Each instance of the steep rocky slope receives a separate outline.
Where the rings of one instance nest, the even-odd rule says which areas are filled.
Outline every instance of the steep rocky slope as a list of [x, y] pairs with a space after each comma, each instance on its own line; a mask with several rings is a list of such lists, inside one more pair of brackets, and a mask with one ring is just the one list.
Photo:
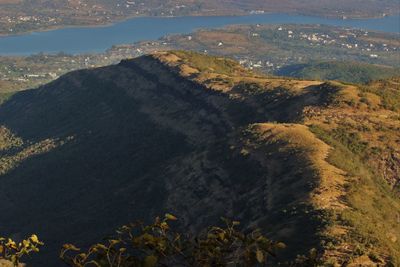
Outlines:
[[355, 264], [399, 263], [400, 236], [398, 184], [399, 111], [384, 99], [386, 90], [398, 97], [398, 81], [394, 79], [378, 88], [377, 83], [362, 87], [261, 76], [244, 69], [234, 61], [187, 52], [175, 51], [150, 55], [122, 62], [115, 66], [72, 72], [45, 86], [16, 94], [0, 106], [0, 194], [1, 206], [0, 233], [15, 237], [37, 232], [46, 243], [46, 247], [34, 266], [58, 266], [57, 252], [63, 242], [71, 242], [83, 245], [95, 242], [121, 224], [138, 219], [148, 220], [167, 211], [178, 215], [181, 226], [196, 232], [211, 224], [219, 224], [221, 215], [242, 221], [244, 228], [260, 227], [273, 238], [287, 243], [288, 248], [280, 257], [290, 260], [316, 246], [327, 261], [350, 265]]

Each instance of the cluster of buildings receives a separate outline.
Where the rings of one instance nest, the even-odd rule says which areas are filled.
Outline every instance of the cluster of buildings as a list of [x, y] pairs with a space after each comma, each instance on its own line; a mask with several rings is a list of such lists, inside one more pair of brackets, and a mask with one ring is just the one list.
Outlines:
[[[371, 42], [366, 41], [369, 33], [367, 31], [353, 30], [348, 29], [344, 32], [333, 35], [315, 32], [301, 32], [301, 31], [297, 33], [292, 30], [280, 27], [276, 30], [286, 35], [288, 39], [297, 39], [302, 41], [306, 41], [311, 46], [319, 46], [328, 45], [335, 46], [346, 49], [356, 49], [368, 54], [370, 58], [378, 58], [380, 52], [385, 52], [396, 51], [400, 49], [400, 48], [386, 44], [378, 44]], [[359, 36], [364, 38], [358, 38]]]
[[9, 33], [11, 33], [16, 32], [17, 28], [26, 27], [26, 25], [30, 25], [30, 26], [34, 25], [38, 26], [43, 25], [51, 25], [53, 26], [58, 24], [60, 20], [54, 17], [38, 16], [20, 15], [22, 16], [7, 16], [1, 17], [0, 15], [0, 21], [1, 25], [4, 25], [4, 29]]
[[144, 42], [134, 45], [122, 45], [114, 46], [103, 53], [94, 54], [68, 55], [63, 53], [52, 55], [40, 54], [29, 57], [20, 58], [16, 60], [7, 60], [2, 62], [0, 56], [0, 81], [7, 81], [13, 83], [24, 84], [25, 88], [30, 88], [44, 83], [53, 80], [66, 73], [73, 70], [85, 68], [93, 68], [117, 63], [123, 59], [137, 57], [150, 52], [155, 51], [166, 45], [165, 41], [159, 42], [155, 41], [153, 42]]
[[240, 57], [238, 60], [239, 64], [240, 64], [245, 67], [251, 69], [258, 69], [262, 68], [265, 69], [269, 69], [273, 70], [275, 69], [279, 69], [281, 66], [268, 60], [256, 60], [248, 58], [244, 58], [240, 59]]

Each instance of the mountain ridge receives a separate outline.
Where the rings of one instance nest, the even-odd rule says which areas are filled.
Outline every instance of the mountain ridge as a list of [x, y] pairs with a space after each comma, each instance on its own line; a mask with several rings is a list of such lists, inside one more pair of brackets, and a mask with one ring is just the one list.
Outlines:
[[[0, 149], [3, 186], [1, 212], [10, 216], [1, 220], [0, 230], [15, 237], [33, 230], [43, 237], [49, 249], [42, 252], [55, 265], [54, 251], [64, 242], [73, 242], [83, 246], [105, 235], [121, 224], [138, 219], [149, 220], [163, 212], [172, 212], [181, 218], [181, 225], [195, 232], [210, 224], [217, 224], [221, 216], [233, 217], [243, 222], [244, 228], [261, 227], [273, 238], [287, 243], [289, 250], [282, 256], [288, 260], [315, 247], [330, 261], [342, 264], [398, 262], [398, 228], [390, 211], [400, 206], [398, 198], [387, 191], [387, 183], [396, 188], [396, 171], [385, 180], [363, 168], [378, 155], [368, 151], [376, 149], [391, 153], [387, 147], [396, 142], [397, 111], [387, 109], [372, 87], [365, 88], [333, 82], [309, 81], [278, 77], [266, 77], [245, 69], [232, 60], [181, 51], [169, 51], [123, 61], [117, 65], [90, 70], [76, 71], [38, 89], [17, 93], [0, 106]], [[380, 215], [388, 219], [381, 224], [382, 232], [371, 233], [356, 223], [363, 213], [371, 217], [364, 224], [370, 226]], [[363, 198], [364, 192], [378, 192], [374, 200], [386, 205], [379, 211]], [[387, 140], [380, 140], [373, 130], [379, 118]], [[349, 163], [361, 165], [352, 171], [338, 159], [347, 154]], [[392, 169], [383, 162], [378, 171]], [[362, 143], [368, 139], [375, 147]], [[91, 231], [76, 231], [85, 227]], [[361, 126], [371, 129], [364, 132]]]

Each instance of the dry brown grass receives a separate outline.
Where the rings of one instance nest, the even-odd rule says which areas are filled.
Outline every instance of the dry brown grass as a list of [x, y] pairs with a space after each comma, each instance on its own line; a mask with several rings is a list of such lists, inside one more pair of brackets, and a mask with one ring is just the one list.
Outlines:
[[199, 31], [201, 32], [198, 32], [196, 37], [200, 40], [206, 40], [206, 42], [210, 43], [214, 43], [216, 46], [222, 40], [223, 40], [225, 44], [234, 44], [238, 45], [243, 44], [245, 45], [248, 41], [246, 37], [241, 34], [233, 33], [223, 33], [223, 38], [221, 37], [222, 33], [220, 32], [205, 32]]
[[326, 144], [317, 138], [309, 130], [306, 126], [298, 124], [276, 124], [265, 123], [255, 125], [256, 132], [268, 143], [277, 143], [284, 144], [281, 148], [282, 150], [293, 151], [299, 151], [298, 153], [306, 160], [310, 161], [316, 172], [319, 173], [319, 186], [311, 193], [310, 198], [311, 202], [319, 209], [342, 209], [346, 207], [342, 200], [345, 192], [343, 188], [346, 182], [345, 176], [345, 172], [333, 166], [326, 161], [329, 152], [331, 148]]
[[[223, 66], [222, 71], [220, 66], [214, 66], [203, 69], [194, 63], [190, 53], [185, 53], [181, 51], [176, 52], [170, 51], [168, 52], [158, 52], [153, 54], [153, 56], [165, 64], [176, 69], [179, 73], [181, 75], [204, 85], [210, 89], [227, 93], [238, 93], [231, 90], [240, 83], [253, 83], [258, 84], [266, 90], [280, 87], [285, 88], [296, 93], [302, 93], [307, 87], [320, 85], [324, 82], [318, 81], [297, 80], [278, 77], [271, 77], [261, 76], [250, 71], [244, 68], [235, 61], [221, 58], [216, 58], [217, 64], [219, 59], [222, 66], [227, 61], [231, 64], [226, 70]], [[205, 55], [195, 54], [199, 57], [210, 58]]]

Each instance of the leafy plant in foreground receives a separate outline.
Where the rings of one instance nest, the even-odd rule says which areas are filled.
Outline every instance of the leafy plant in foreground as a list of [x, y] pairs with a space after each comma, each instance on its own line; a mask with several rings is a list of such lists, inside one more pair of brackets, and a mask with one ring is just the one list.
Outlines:
[[181, 266], [228, 266], [233, 264], [237, 266], [246, 266], [265, 265], [269, 257], [274, 257], [277, 250], [285, 248], [283, 243], [270, 241], [258, 230], [245, 234], [235, 229], [240, 223], [224, 219], [226, 227], [211, 227], [205, 233], [194, 238], [172, 231], [169, 225], [170, 221], [176, 221], [176, 217], [167, 213], [163, 219], [157, 218], [153, 224], [147, 226], [140, 223], [126, 225], [117, 230], [116, 235], [102, 243], [93, 245], [85, 252], [71, 244], [64, 245], [60, 257], [68, 265], [73, 267], [96, 266], [124, 267]]
[[0, 259], [10, 261], [14, 266], [18, 266], [21, 262], [21, 258], [34, 252], [34, 253], [39, 252], [39, 247], [45, 244], [38, 239], [37, 235], [33, 235], [27, 239], [23, 240], [22, 242], [18, 243], [9, 238], [4, 238], [0, 237]]

